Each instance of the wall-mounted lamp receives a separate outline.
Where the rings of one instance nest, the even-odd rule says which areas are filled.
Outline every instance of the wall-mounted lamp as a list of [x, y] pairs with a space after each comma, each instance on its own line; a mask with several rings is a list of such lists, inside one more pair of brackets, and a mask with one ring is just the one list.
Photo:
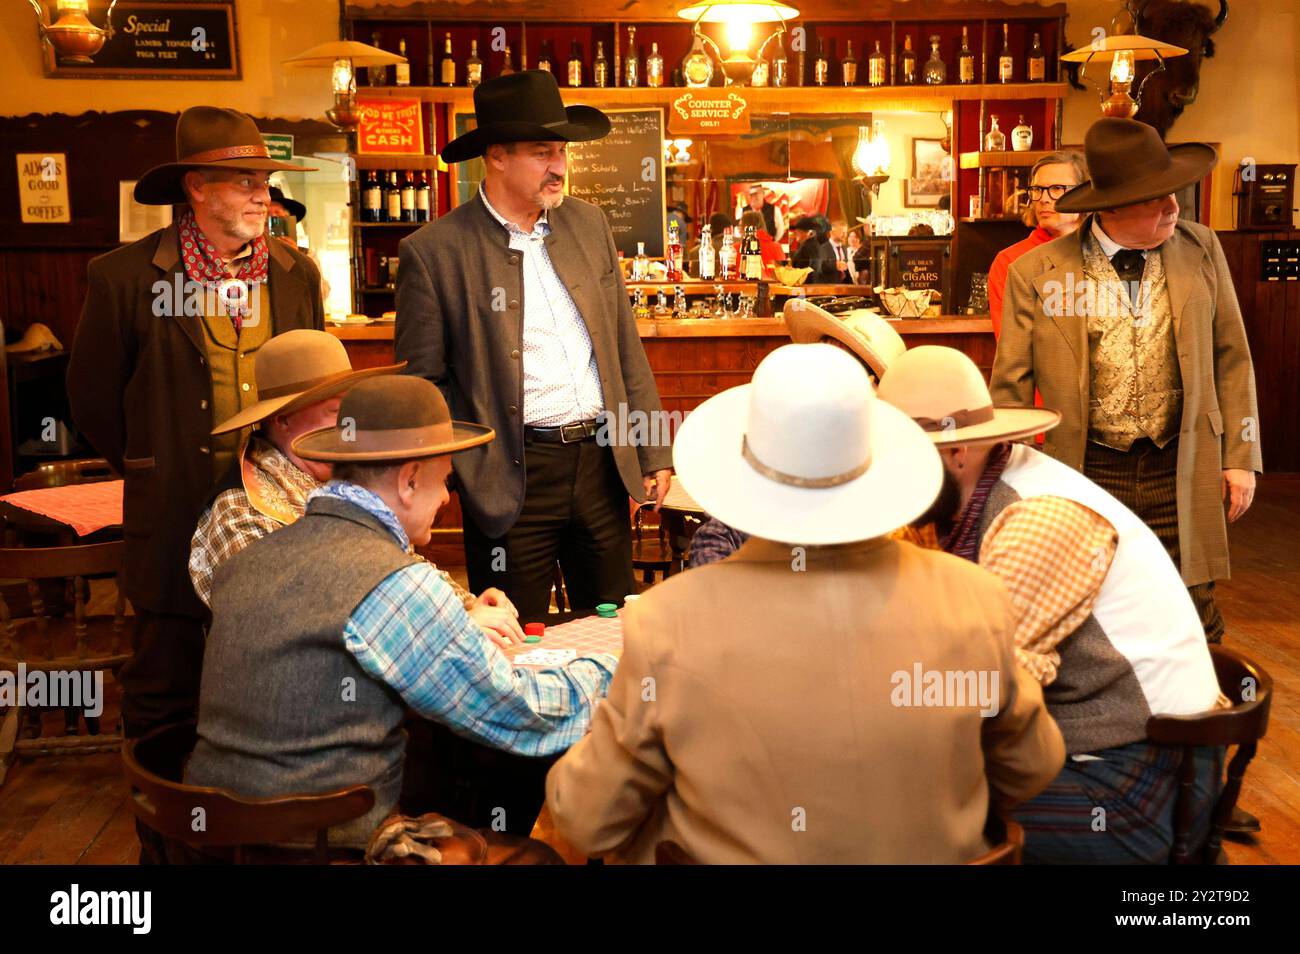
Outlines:
[[[1108, 35], [1084, 48], [1062, 55], [1062, 61], [1080, 63], [1080, 81], [1086, 81], [1086, 68], [1091, 62], [1110, 63], [1110, 96], [1098, 88], [1101, 99], [1101, 113], [1108, 117], [1132, 118], [1140, 107], [1142, 90], [1153, 75], [1165, 69], [1164, 59], [1187, 54], [1186, 49], [1137, 34]], [[1136, 60], [1156, 59], [1159, 65], [1142, 80], [1135, 97], [1130, 93], [1136, 70]]]
[[[799, 16], [798, 10], [785, 4], [760, 0], [706, 0], [686, 7], [676, 13], [679, 18], [693, 21], [693, 34], [711, 49], [721, 64], [724, 72], [730, 82], [739, 85], [748, 85], [754, 70], [769, 44], [786, 32], [786, 21]], [[725, 58], [715, 42], [701, 31], [700, 23], [722, 23], [731, 51]], [[763, 41], [753, 56], [749, 54], [755, 24], [778, 22], [778, 29]]]
[[869, 188], [874, 196], [878, 196], [880, 186], [889, 179], [890, 154], [883, 130], [882, 120], [874, 120], [871, 126], [860, 126], [858, 140], [851, 161], [853, 168], [858, 174], [856, 178], [864, 187]]
[[57, 0], [55, 7], [58, 16], [53, 25], [47, 22], [44, 8], [35, 0], [28, 0], [36, 13], [41, 39], [51, 45], [62, 63], [85, 65], [93, 64], [92, 58], [114, 34], [111, 23], [111, 16], [117, 0], [110, 2], [103, 30], [95, 25], [88, 19], [89, 5], [88, 0]]
[[355, 75], [358, 67], [383, 66], [406, 62], [406, 58], [369, 45], [353, 41], [331, 41], [312, 48], [284, 62], [287, 68], [327, 68], [331, 70], [334, 106], [324, 114], [334, 126], [349, 132], [355, 130], [361, 118], [357, 108]]

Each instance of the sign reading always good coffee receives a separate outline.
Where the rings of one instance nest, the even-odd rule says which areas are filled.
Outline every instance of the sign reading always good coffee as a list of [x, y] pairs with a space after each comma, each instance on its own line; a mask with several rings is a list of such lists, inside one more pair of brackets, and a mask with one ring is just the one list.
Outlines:
[[[167, 2], [118, 2], [112, 13], [113, 35], [93, 58], [93, 63], [80, 65], [59, 62], [55, 53], [46, 45], [46, 73], [54, 78], [240, 79], [242, 75], [239, 57], [234, 2], [190, 2], [186, 0], [171, 0]], [[108, 3], [92, 0], [89, 18], [97, 25], [104, 25]]]
[[735, 134], [750, 132], [750, 113], [748, 101], [738, 91], [723, 89], [700, 89], [684, 93], [673, 100], [669, 112], [668, 128], [670, 133], [677, 135]]
[[663, 158], [663, 114], [659, 108], [634, 110], [605, 110], [611, 122], [611, 132], [599, 140], [570, 144], [568, 148], [568, 193], [602, 207], [610, 225], [617, 249], [629, 258], [637, 254], [637, 242], [644, 242], [647, 256], [658, 257], [664, 255], [666, 223]]
[[365, 155], [419, 155], [424, 153], [424, 147], [421, 105], [419, 100], [390, 100], [359, 101], [360, 124], [357, 131], [358, 153]]
[[65, 154], [20, 153], [16, 154], [21, 218], [22, 223], [71, 223], [66, 160]]

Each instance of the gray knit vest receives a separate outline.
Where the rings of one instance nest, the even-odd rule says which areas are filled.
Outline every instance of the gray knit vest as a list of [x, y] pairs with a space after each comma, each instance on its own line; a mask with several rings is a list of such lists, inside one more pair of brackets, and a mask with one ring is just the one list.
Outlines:
[[352, 612], [383, 579], [418, 559], [403, 552], [383, 524], [363, 509], [334, 497], [317, 497], [300, 520], [253, 543], [217, 569], [212, 590], [213, 621], [204, 656], [197, 744], [185, 773], [189, 784], [220, 787], [251, 798], [320, 793], [362, 783], [375, 789], [376, 803], [370, 815], [329, 832], [331, 844], [365, 845], [370, 833], [398, 802], [406, 737], [400, 727], [406, 708], [398, 693], [363, 670], [343, 641], [343, 629]]

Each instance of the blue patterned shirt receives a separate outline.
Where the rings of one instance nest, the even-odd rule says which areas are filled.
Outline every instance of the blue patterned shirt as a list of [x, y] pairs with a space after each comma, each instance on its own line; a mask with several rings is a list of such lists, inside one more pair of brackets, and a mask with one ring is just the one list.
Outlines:
[[[367, 673], [396, 690], [413, 710], [487, 746], [527, 756], [546, 756], [566, 750], [587, 731], [595, 704], [605, 696], [617, 659], [607, 653], [576, 659], [560, 669], [517, 668], [469, 617], [460, 600], [431, 564], [422, 562], [403, 568], [384, 579], [355, 609], [344, 626], [344, 643]], [[409, 539], [391, 509], [375, 494], [354, 484], [334, 480], [311, 495], [343, 498], [373, 515], [389, 529], [399, 547], [409, 549]]]
[[738, 549], [749, 539], [749, 535], [725, 524], [715, 518], [710, 517], [697, 530], [692, 539], [688, 559], [689, 566], [693, 568], [720, 561], [728, 557]]

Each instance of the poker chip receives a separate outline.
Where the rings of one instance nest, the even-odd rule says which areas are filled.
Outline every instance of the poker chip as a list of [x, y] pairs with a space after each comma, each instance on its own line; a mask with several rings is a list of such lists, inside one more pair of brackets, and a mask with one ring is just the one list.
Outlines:
[[617, 605], [612, 603], [604, 603], [596, 606], [596, 612], [598, 616], [608, 618], [617, 617]]

